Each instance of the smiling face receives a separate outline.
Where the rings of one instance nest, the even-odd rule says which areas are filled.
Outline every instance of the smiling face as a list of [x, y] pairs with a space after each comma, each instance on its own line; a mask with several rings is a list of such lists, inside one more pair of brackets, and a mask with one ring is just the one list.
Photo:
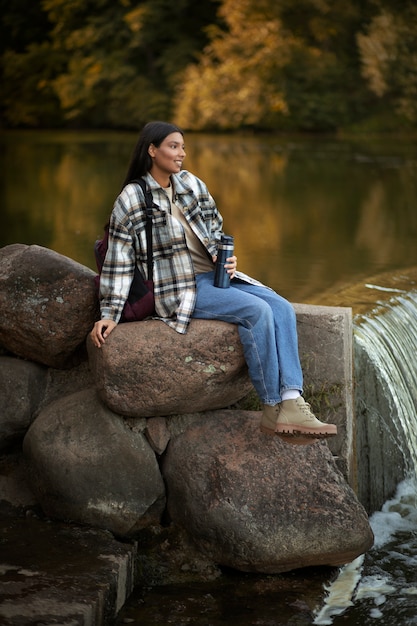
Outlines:
[[182, 168], [183, 161], [186, 155], [184, 147], [184, 140], [181, 132], [173, 132], [166, 137], [157, 148], [154, 144], [150, 144], [148, 151], [152, 159], [152, 165], [150, 172], [154, 179], [164, 187], [168, 187], [170, 182], [169, 178], [171, 174], [179, 172]]

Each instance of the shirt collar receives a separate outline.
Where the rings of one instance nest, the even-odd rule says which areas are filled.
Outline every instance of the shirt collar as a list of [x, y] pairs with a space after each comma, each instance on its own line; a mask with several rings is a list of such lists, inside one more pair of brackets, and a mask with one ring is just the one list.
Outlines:
[[[192, 188], [186, 183], [184, 181], [181, 174], [185, 172], [184, 170], [178, 174], [171, 174], [171, 184], [173, 188], [173, 197], [177, 194], [181, 194], [192, 193]], [[154, 179], [150, 173], [147, 173], [143, 178], [152, 191], [162, 189], [161, 185]]]

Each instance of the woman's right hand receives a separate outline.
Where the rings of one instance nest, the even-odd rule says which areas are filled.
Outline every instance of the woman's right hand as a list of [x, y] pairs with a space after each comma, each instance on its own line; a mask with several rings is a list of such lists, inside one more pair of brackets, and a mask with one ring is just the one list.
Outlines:
[[105, 343], [105, 340], [117, 325], [117, 323], [112, 320], [105, 319], [101, 319], [95, 323], [90, 335], [95, 346], [99, 348]]

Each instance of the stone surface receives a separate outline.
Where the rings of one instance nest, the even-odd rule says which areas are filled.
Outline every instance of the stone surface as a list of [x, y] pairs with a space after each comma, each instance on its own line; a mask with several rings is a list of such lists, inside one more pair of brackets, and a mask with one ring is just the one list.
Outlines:
[[53, 368], [47, 368], [46, 383], [45, 392], [40, 402], [39, 409], [42, 409], [52, 402], [82, 390], [94, 387], [94, 381], [89, 368], [88, 360], [85, 360], [76, 366], [65, 370]]
[[134, 587], [136, 545], [118, 541], [107, 532], [95, 529], [89, 529], [57, 523], [48, 523], [33, 516], [17, 517], [0, 514], [1, 553], [0, 604], [0, 623], [9, 626], [43, 625], [52, 624], [63, 626], [110, 626]]
[[158, 523], [165, 506], [165, 490], [155, 455], [142, 433], [131, 430], [121, 417], [114, 414], [99, 401], [95, 391], [91, 389], [67, 396], [43, 409], [30, 428], [23, 442], [23, 449], [29, 468], [28, 477], [34, 494], [46, 515], [63, 520], [71, 520], [110, 530], [118, 536], [129, 536], [149, 524]]
[[372, 546], [373, 536], [366, 513], [336, 466], [326, 442], [303, 446], [294, 446], [259, 432], [260, 413], [256, 412], [216, 411], [206, 416], [170, 442], [164, 462], [163, 473], [167, 486], [169, 514], [174, 524], [184, 527], [201, 550], [217, 563], [244, 571], [275, 573], [313, 565], [341, 565], [354, 559]]
[[18, 440], [23, 438], [33, 419], [34, 414], [38, 407], [46, 386], [46, 379], [47, 371], [45, 367], [11, 357], [0, 356], [0, 451], [6, 450], [15, 444]]
[[37, 503], [35, 498], [28, 485], [27, 474], [27, 469], [21, 451], [18, 447], [17, 451], [12, 452], [8, 451], [7, 453], [0, 455], [0, 517], [3, 508], [7, 510], [14, 510], [17, 517], [31, 508], [36, 507]]
[[160, 456], [165, 451], [170, 439], [170, 434], [167, 425], [167, 419], [162, 417], [156, 417], [147, 420], [147, 425], [145, 431], [145, 435], [153, 450]]
[[86, 336], [98, 317], [98, 304], [94, 282], [94, 272], [70, 259], [51, 250], [38, 246], [28, 246], [21, 244], [14, 244], [0, 248], [0, 342], [7, 350], [23, 358], [57, 368], [71, 367], [85, 357], [83, 351]]
[[103, 401], [115, 412], [132, 417], [149, 417], [192, 412], [227, 407], [246, 395], [252, 389], [236, 325], [210, 320], [192, 320], [187, 333], [182, 335], [174, 331], [161, 321], [147, 320], [117, 326], [100, 349], [94, 346], [89, 337], [87, 343], [90, 365], [98, 392]]

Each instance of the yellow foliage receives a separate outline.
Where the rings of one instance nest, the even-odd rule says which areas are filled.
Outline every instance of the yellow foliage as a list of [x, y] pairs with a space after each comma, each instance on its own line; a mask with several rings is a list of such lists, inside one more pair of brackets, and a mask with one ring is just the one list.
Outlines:
[[396, 51], [397, 35], [394, 17], [389, 12], [384, 12], [373, 19], [366, 35], [362, 34], [358, 34], [357, 39], [362, 58], [362, 62], [363, 66], [362, 71], [363, 76], [368, 79], [371, 90], [378, 96], [382, 96], [388, 89], [387, 76], [388, 65], [395, 57]]
[[124, 20], [127, 24], [133, 33], [137, 33], [141, 30], [143, 23], [143, 19], [146, 13], [146, 8], [142, 6], [138, 6], [130, 11], [124, 16]]
[[73, 57], [69, 64], [69, 73], [60, 75], [54, 82], [54, 86], [60, 100], [62, 108], [67, 112], [67, 119], [75, 118], [82, 110], [89, 98], [92, 98], [92, 91], [95, 85], [101, 80], [103, 69], [102, 64], [93, 57], [83, 57], [85, 58]]
[[217, 29], [212, 30], [212, 41], [202, 54], [199, 65], [188, 66], [183, 78], [183, 85], [176, 100], [175, 117], [178, 124], [187, 129], [197, 129], [214, 127], [225, 128], [237, 128], [241, 126], [258, 124], [263, 118], [273, 113], [287, 113], [287, 107], [283, 93], [273, 76], [288, 61], [292, 38], [283, 32], [280, 20], [265, 11], [260, 11], [262, 2], [255, 6], [252, 0], [226, 0], [222, 6], [221, 11], [229, 26], [227, 34]]

